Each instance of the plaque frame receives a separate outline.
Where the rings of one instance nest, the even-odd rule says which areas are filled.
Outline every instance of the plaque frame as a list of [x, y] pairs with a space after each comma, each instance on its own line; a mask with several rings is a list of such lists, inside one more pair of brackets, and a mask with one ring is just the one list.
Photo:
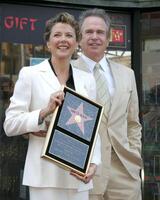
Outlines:
[[[90, 164], [91, 158], [97, 137], [99, 127], [103, 111], [103, 106], [94, 101], [89, 99], [73, 90], [65, 86], [64, 85], [63, 90], [65, 97], [62, 105], [57, 107], [51, 119], [49, 127], [47, 133], [42, 151], [42, 157], [54, 162], [67, 170], [73, 170], [82, 175], [86, 174]], [[65, 117], [69, 120], [77, 111], [79, 113], [74, 117], [75, 122], [72, 124], [64, 123]], [[80, 103], [79, 107], [83, 108], [84, 112], [80, 113], [76, 110], [77, 108], [73, 108], [73, 104], [76, 102]], [[82, 123], [83, 126], [78, 126], [79, 120], [81, 121], [81, 116], [83, 120], [87, 120]], [[91, 114], [90, 116], [85, 114], [86, 111]], [[83, 130], [88, 129], [86, 132]], [[73, 103], [71, 102], [73, 98]], [[74, 127], [70, 129], [70, 127]], [[89, 134], [86, 136], [84, 135]], [[82, 135], [79, 134], [82, 133]]]

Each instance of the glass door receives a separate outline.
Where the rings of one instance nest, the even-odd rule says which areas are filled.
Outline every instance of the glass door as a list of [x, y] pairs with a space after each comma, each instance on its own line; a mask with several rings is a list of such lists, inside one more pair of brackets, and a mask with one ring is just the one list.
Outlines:
[[150, 12], [142, 14], [142, 70], [142, 96], [143, 94], [142, 107], [143, 135], [143, 147], [144, 169], [144, 200], [160, 200], [160, 11], [156, 12]]

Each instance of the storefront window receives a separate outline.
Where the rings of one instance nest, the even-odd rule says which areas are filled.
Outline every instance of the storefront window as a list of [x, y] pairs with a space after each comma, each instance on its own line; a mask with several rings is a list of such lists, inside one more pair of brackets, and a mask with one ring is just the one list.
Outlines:
[[143, 48], [142, 55], [142, 89], [143, 93], [142, 110], [143, 116], [142, 114], [143, 126], [143, 146], [144, 168], [144, 200], [156, 200], [160, 199], [160, 12], [154, 12], [152, 13], [146, 13], [142, 14], [142, 44]]
[[108, 51], [106, 55], [107, 57], [108, 58], [112, 60], [113, 60], [113, 61], [126, 66], [126, 67], [130, 67], [131, 69], [131, 51]]
[[39, 62], [46, 57], [49, 57], [48, 52], [45, 47], [46, 46], [40, 45], [21, 44], [9, 43], [1, 43], [0, 50], [1, 53], [0, 58], [0, 200], [26, 200], [29, 198], [28, 193], [28, 188], [22, 185], [23, 170], [28, 143], [28, 139], [22, 136], [8, 137], [6, 136], [3, 128], [3, 124], [5, 116], [5, 111], [9, 104], [9, 99], [12, 94], [15, 83], [17, 79], [18, 73], [22, 66], [27, 66]]

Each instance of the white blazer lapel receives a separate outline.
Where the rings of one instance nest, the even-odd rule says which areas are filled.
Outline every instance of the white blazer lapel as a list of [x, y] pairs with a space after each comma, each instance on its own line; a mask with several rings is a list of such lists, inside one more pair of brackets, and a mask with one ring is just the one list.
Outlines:
[[56, 76], [53, 72], [49, 63], [47, 59], [46, 60], [39, 64], [37, 70], [38, 68], [38, 70], [41, 74], [42, 79], [44, 79], [50, 86], [51, 87], [54, 89], [57, 89], [58, 87], [60, 88], [61, 86]]
[[73, 72], [73, 77], [75, 86], [75, 90], [82, 95], [87, 96], [88, 96], [87, 93], [87, 92], [85, 85], [83, 80], [82, 82], [83, 78], [84, 80], [83, 73], [81, 73], [81, 70], [77, 69], [73, 67], [72, 66]]

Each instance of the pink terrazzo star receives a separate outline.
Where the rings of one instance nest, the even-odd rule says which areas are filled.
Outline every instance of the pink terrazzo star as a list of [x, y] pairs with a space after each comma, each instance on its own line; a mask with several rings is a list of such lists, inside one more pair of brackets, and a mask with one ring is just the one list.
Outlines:
[[66, 121], [66, 125], [77, 124], [80, 129], [84, 135], [84, 122], [92, 120], [93, 118], [90, 117], [85, 114], [84, 115], [83, 108], [83, 103], [81, 103], [77, 109], [72, 108], [68, 106], [67, 107], [69, 110], [71, 114], [71, 116], [67, 122]]

